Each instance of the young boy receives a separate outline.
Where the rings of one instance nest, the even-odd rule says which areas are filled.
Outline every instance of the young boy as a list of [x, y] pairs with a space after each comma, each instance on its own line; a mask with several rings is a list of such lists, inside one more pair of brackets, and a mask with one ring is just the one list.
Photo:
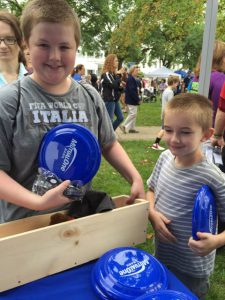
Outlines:
[[[22, 12], [21, 24], [25, 41], [30, 52], [30, 56], [33, 69], [33, 73], [21, 80], [21, 88], [18, 87], [18, 82], [1, 89], [0, 98], [0, 183], [0, 199], [5, 199], [0, 202], [0, 222], [5, 222], [37, 214], [37, 211], [53, 208], [57, 210], [68, 207], [69, 199], [62, 195], [70, 181], [65, 182], [41, 196], [35, 194], [30, 191], [38, 171], [37, 156], [41, 140], [47, 131], [59, 124], [66, 123], [78, 123], [90, 129], [97, 137], [104, 157], [122, 174], [131, 185], [130, 202], [138, 197], [143, 198], [144, 194], [143, 182], [140, 175], [131, 162], [126, 153], [117, 141], [104, 104], [96, 90], [90, 85], [86, 85], [86, 89], [69, 76], [75, 64], [76, 52], [80, 42], [80, 29], [78, 18], [66, 1], [62, 0], [34, 0], [29, 2]], [[90, 183], [86, 185], [86, 189], [90, 189]], [[19, 102], [18, 112], [17, 106]]]
[[225, 232], [217, 235], [213, 235], [208, 233], [198, 233], [199, 241], [196, 241], [191, 238], [192, 232], [192, 213], [195, 197], [198, 190], [203, 184], [207, 185], [213, 190], [217, 204], [218, 212], [223, 221], [225, 218], [225, 174], [220, 171], [214, 164], [207, 161], [201, 150], [201, 143], [209, 139], [213, 133], [211, 126], [212, 121], [212, 109], [210, 101], [203, 96], [196, 94], [190, 94], [179, 94], [169, 101], [165, 109], [164, 120], [164, 139], [169, 149], [165, 151], [161, 154], [151, 175], [147, 182], [149, 189], [147, 193], [147, 197], [150, 202], [149, 218], [155, 231], [156, 237], [156, 256], [163, 263], [201, 299], [204, 299], [208, 289], [209, 277], [213, 270], [215, 255], [215, 249], [225, 244]]
[[[166, 103], [172, 99], [174, 95], [174, 91], [178, 85], [179, 79], [177, 76], [169, 76], [168, 79], [168, 85], [162, 94], [162, 100], [161, 117], [162, 121], [163, 119], [163, 115], [166, 104]], [[159, 144], [163, 136], [164, 132], [164, 127], [162, 123], [162, 128], [157, 135], [156, 139], [151, 148], [155, 150], [159, 150], [161, 151], [166, 149], [162, 147]]]

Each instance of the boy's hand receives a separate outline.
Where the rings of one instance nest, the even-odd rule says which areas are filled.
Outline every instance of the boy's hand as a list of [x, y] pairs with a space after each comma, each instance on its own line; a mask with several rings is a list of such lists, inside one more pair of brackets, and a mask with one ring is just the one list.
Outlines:
[[134, 181], [131, 187], [130, 195], [126, 203], [129, 204], [133, 204], [136, 198], [137, 199], [145, 199], [146, 197], [143, 184], [142, 180], [136, 180], [138, 181]]
[[197, 232], [197, 235], [200, 240], [197, 241], [192, 238], [192, 236], [189, 240], [188, 245], [193, 252], [197, 255], [201, 256], [205, 256], [207, 255], [215, 249], [217, 248], [216, 245], [217, 239], [216, 235], [212, 235], [211, 233], [207, 233]]
[[158, 212], [155, 210], [151, 210], [149, 214], [149, 219], [154, 229], [155, 233], [155, 234], [159, 239], [161, 242], [170, 243], [174, 243], [177, 241], [175, 236], [168, 230], [167, 226], [171, 221], [166, 218], [162, 213]]
[[63, 193], [65, 189], [69, 186], [70, 182], [71, 181], [67, 180], [63, 182], [56, 187], [47, 191], [43, 196], [39, 197], [38, 209], [36, 210], [43, 210], [53, 208], [60, 206], [61, 206], [70, 202], [70, 199], [64, 196]]

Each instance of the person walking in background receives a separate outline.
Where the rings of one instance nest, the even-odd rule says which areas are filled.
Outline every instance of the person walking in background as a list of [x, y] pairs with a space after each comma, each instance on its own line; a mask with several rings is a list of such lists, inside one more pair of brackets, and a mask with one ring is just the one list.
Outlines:
[[[121, 78], [120, 78], [115, 74], [122, 74], [123, 70], [123, 69], [117, 71], [118, 67], [118, 59], [116, 55], [114, 54], [109, 54], [106, 58], [103, 67], [101, 77], [101, 94], [103, 99], [114, 129], [115, 130], [117, 129], [119, 125], [123, 122], [124, 118], [124, 117], [120, 104], [119, 100], [121, 91], [123, 90], [123, 87], [121, 83]], [[115, 121], [114, 117], [116, 117]]]
[[[1, 138], [0, 147], [0, 223], [6, 222], [31, 216], [52, 211], [57, 211], [70, 208], [71, 200], [62, 194], [71, 182], [66, 180], [56, 187], [49, 190], [41, 196], [31, 192], [34, 181], [38, 174], [38, 153], [42, 140], [46, 133], [57, 125], [68, 123], [77, 123], [87, 128], [97, 137], [103, 157], [131, 184], [129, 202], [133, 202], [137, 198], [145, 198], [142, 178], [136, 169], [123, 148], [117, 140], [104, 104], [98, 92], [89, 84], [81, 85], [69, 76], [74, 66], [77, 49], [80, 43], [80, 26], [78, 17], [68, 3], [64, 0], [31, 0], [26, 5], [21, 16], [21, 26], [24, 36], [25, 42], [29, 49], [33, 71], [31, 75], [23, 77], [20, 81], [20, 89], [17, 81], [1, 88], [0, 97], [0, 134]], [[91, 181], [83, 186], [85, 192], [91, 189]]]
[[137, 133], [139, 132], [135, 129], [136, 121], [138, 104], [139, 106], [141, 102], [140, 96], [139, 98], [138, 84], [136, 79], [139, 71], [139, 67], [137, 65], [133, 65], [130, 69], [128, 75], [125, 92], [125, 102], [128, 108], [128, 113], [127, 117], [124, 122], [120, 127], [123, 133]]
[[73, 70], [71, 74], [71, 76], [74, 80], [78, 81], [82, 81], [84, 78], [85, 72], [85, 68], [83, 64], [78, 64]]
[[90, 74], [91, 78], [90, 80], [93, 87], [99, 92], [98, 78], [96, 74], [92, 73]]
[[127, 109], [125, 101], [125, 91], [126, 83], [128, 75], [127, 73], [127, 69], [128, 68], [124, 67], [119, 71], [119, 74], [117, 71], [117, 76], [120, 78], [121, 82], [121, 86], [122, 88], [120, 92], [120, 102], [122, 106], [122, 110], [123, 112], [127, 112]]
[[162, 95], [164, 91], [167, 87], [168, 86], [165, 79], [162, 79], [159, 85], [160, 100], [162, 100]]
[[169, 76], [168, 79], [168, 85], [167, 87], [162, 94], [162, 103], [161, 114], [162, 124], [162, 128], [157, 135], [157, 136], [151, 148], [155, 150], [159, 150], [162, 151], [166, 149], [164, 148], [159, 145], [162, 138], [164, 134], [164, 124], [163, 120], [164, 114], [164, 110], [167, 103], [169, 101], [174, 97], [174, 90], [176, 90], [179, 79], [177, 76]]
[[5, 11], [0, 11], [0, 87], [1, 87], [15, 80], [20, 79], [28, 72], [24, 66], [25, 60], [22, 49], [22, 42], [23, 44], [22, 35], [18, 19], [13, 15]]
[[225, 191], [225, 176], [215, 164], [208, 161], [204, 155], [201, 147], [202, 143], [210, 138], [213, 134], [212, 121], [212, 107], [210, 101], [202, 95], [185, 93], [175, 96], [166, 106], [164, 117], [165, 141], [169, 149], [165, 151], [161, 154], [151, 175], [147, 181], [148, 188], [147, 197], [149, 201], [149, 219], [155, 231], [155, 248], [156, 257], [163, 263], [195, 294], [202, 300], [205, 299], [209, 286], [209, 276], [213, 272], [215, 257], [215, 249], [225, 244], [225, 232], [215, 235], [209, 233], [197, 232], [198, 240], [192, 239], [192, 213], [196, 195], [199, 189], [204, 185], [208, 185], [211, 189], [215, 197], [218, 213], [225, 222], [225, 203], [224, 199]]
[[184, 81], [184, 92], [187, 92], [188, 91], [188, 87], [193, 78], [191, 70], [188, 70], [187, 75], [185, 77], [183, 83]]

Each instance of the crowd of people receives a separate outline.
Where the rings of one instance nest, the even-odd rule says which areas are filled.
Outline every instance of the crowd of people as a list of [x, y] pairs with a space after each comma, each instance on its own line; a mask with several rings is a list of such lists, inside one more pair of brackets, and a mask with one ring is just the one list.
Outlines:
[[[70, 200], [63, 193], [70, 183], [68, 179], [41, 196], [32, 192], [32, 185], [38, 173], [38, 162], [37, 157], [40, 144], [45, 134], [54, 127], [65, 122], [65, 113], [69, 122], [77, 122], [89, 129], [97, 137], [103, 157], [130, 183], [129, 203], [133, 203], [136, 198], [146, 198], [149, 202], [149, 219], [155, 231], [156, 241], [156, 256], [183, 282], [202, 300], [205, 299], [209, 286], [209, 277], [213, 270], [215, 257], [215, 250], [225, 244], [225, 231], [219, 230], [217, 235], [198, 232], [198, 241], [191, 239], [191, 215], [194, 198], [199, 188], [204, 184], [210, 186], [216, 199], [220, 223], [225, 222], [225, 175], [217, 166], [207, 161], [201, 147], [202, 143], [211, 139], [213, 145], [224, 147], [225, 114], [225, 42], [215, 41], [208, 99], [198, 94], [195, 89], [198, 85], [201, 56], [193, 77], [190, 71], [182, 81], [172, 75], [166, 80], [148, 82], [139, 77], [139, 65], [132, 65], [128, 70], [124, 67], [119, 68], [118, 56], [110, 53], [105, 59], [100, 79], [95, 73], [86, 74], [85, 66], [81, 64], [75, 66], [76, 52], [80, 43], [80, 25], [78, 17], [65, 0], [32, 0], [24, 7], [20, 23], [14, 15], [4, 11], [0, 11], [0, 155], [0, 223], [7, 222], [43, 213], [65, 209], [70, 206]], [[151, 88], [153, 94], [159, 93], [162, 105], [162, 129], [157, 136], [152, 149], [163, 150], [147, 182], [148, 190], [145, 195], [143, 180], [126, 152], [116, 138], [115, 130], [119, 127], [124, 134], [137, 133], [136, 122], [138, 107], [141, 103], [143, 88]], [[159, 145], [162, 137], [166, 141], [167, 150]], [[86, 191], [91, 190], [91, 181], [84, 186]], [[76, 121], [71, 117], [76, 115]]]

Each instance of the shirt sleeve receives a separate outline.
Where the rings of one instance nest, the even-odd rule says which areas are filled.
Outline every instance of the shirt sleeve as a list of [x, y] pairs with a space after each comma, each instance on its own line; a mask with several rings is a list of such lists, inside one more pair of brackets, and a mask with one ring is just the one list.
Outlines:
[[154, 191], [157, 184], [157, 183], [160, 173], [163, 163], [164, 159], [165, 156], [167, 151], [164, 151], [160, 156], [156, 163], [155, 167], [154, 167], [153, 171], [147, 181], [147, 184], [148, 188], [153, 190]]

